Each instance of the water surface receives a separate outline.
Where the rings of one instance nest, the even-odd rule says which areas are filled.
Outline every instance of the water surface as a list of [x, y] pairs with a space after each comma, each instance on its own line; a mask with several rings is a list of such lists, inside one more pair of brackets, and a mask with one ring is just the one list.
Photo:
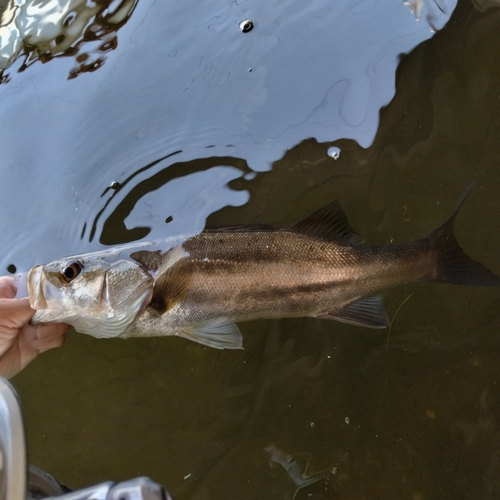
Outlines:
[[[223, 206], [242, 205], [248, 198], [230, 192], [221, 181], [200, 197], [199, 185], [207, 182], [205, 173], [190, 177], [193, 187], [169, 204], [171, 189], [160, 183], [207, 168], [199, 162], [210, 158], [213, 167], [245, 163], [252, 171], [266, 171], [290, 149], [309, 137], [323, 142], [349, 137], [365, 147], [372, 143], [378, 124], [380, 107], [388, 103], [395, 93], [395, 73], [399, 56], [432, 36], [433, 30], [445, 24], [454, 9], [455, 0], [424, 3], [417, 16], [408, 5], [385, 1], [303, 2], [295, 0], [268, 2], [230, 2], [226, 0], [196, 2], [195, 6], [140, 2], [89, 3], [89, 13], [80, 0], [60, 4], [68, 7], [49, 8], [43, 3], [26, 0], [2, 39], [2, 53], [18, 53], [5, 41], [20, 36], [26, 46], [40, 48], [10, 62], [4, 71], [0, 94], [0, 149], [2, 153], [0, 196], [5, 206], [0, 228], [9, 245], [2, 255], [0, 267], [5, 269], [12, 264], [24, 271], [36, 263], [108, 245], [106, 222], [127, 197], [137, 203], [134, 188], [147, 183], [152, 216], [149, 220], [142, 199], [137, 205], [138, 213], [121, 223], [132, 230], [136, 220], [152, 229], [147, 234], [138, 232], [125, 239], [159, 238], [167, 231], [202, 230], [206, 217]], [[74, 67], [84, 55], [102, 60], [93, 70], [74, 75]], [[165, 168], [194, 161], [199, 165], [191, 165], [162, 177]], [[254, 29], [245, 34], [238, 28], [240, 21], [253, 18]], [[157, 214], [175, 219], [168, 228], [152, 219]], [[119, 6], [124, 12], [110, 34], [110, 24]], [[74, 32], [79, 25], [86, 27], [80, 37]], [[102, 39], [109, 35], [115, 37], [111, 46]], [[235, 176], [234, 168], [223, 174], [216, 175]]]

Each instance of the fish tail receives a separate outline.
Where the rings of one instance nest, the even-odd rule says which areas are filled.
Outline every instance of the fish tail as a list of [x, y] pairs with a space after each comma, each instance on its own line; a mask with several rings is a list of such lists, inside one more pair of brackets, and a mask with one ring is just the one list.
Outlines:
[[428, 237], [428, 241], [437, 260], [437, 269], [433, 281], [463, 285], [482, 286], [500, 286], [500, 278], [480, 263], [472, 259], [463, 251], [456, 238], [454, 231], [454, 224], [458, 213], [465, 200], [473, 187], [474, 183], [471, 183], [464, 191], [457, 203], [454, 213], [443, 225], [432, 232]]

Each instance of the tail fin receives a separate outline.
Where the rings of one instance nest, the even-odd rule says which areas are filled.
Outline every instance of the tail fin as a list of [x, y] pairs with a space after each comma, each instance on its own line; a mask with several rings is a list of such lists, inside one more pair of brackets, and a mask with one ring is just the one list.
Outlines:
[[462, 285], [483, 286], [500, 286], [500, 278], [481, 264], [475, 261], [465, 254], [456, 239], [454, 232], [454, 225], [457, 214], [475, 183], [475, 181], [467, 186], [457, 203], [454, 213], [447, 222], [432, 232], [428, 237], [428, 241], [437, 258], [437, 275], [434, 280], [439, 282], [443, 282]]

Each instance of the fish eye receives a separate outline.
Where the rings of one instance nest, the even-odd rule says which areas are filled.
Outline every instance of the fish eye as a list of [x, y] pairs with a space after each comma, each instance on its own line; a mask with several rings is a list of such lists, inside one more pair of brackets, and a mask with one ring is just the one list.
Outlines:
[[80, 262], [76, 261], [72, 261], [67, 263], [62, 267], [61, 271], [61, 275], [63, 279], [66, 283], [69, 283], [77, 277], [80, 273], [83, 268], [83, 266]]

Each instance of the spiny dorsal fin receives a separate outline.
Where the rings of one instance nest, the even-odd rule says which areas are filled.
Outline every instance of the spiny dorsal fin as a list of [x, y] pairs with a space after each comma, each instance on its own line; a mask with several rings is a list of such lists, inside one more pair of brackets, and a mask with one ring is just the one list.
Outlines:
[[336, 200], [320, 209], [299, 222], [292, 224], [281, 229], [282, 230], [294, 232], [330, 240], [346, 240], [353, 244], [360, 244], [364, 242], [363, 238], [355, 233], [350, 227], [345, 214], [340, 205], [339, 201]]
[[357, 300], [327, 314], [318, 316], [319, 318], [332, 319], [349, 324], [371, 328], [386, 328], [390, 323], [389, 317], [384, 309], [381, 296], [374, 296]]
[[158, 270], [163, 261], [163, 255], [160, 250], [152, 251], [140, 250], [142, 251], [137, 251], [130, 254], [130, 257], [141, 265], [146, 269], [156, 271]]

